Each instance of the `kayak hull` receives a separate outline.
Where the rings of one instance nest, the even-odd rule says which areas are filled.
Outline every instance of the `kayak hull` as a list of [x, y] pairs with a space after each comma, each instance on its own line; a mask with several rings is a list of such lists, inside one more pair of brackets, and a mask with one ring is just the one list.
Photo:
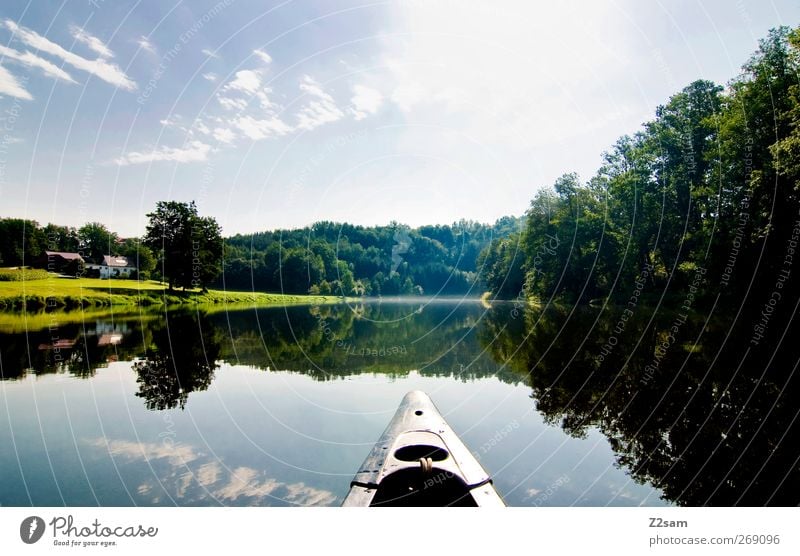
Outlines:
[[446, 422], [427, 395], [419, 391], [412, 391], [405, 396], [392, 420], [355, 475], [343, 506], [361, 507], [376, 506], [448, 506], [503, 507], [504, 503], [492, 485], [491, 478]]

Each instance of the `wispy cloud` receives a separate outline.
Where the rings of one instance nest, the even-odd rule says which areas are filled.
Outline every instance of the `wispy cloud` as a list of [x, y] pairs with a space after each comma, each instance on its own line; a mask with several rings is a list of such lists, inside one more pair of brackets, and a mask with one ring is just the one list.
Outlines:
[[243, 116], [236, 120], [235, 125], [244, 135], [251, 139], [256, 140], [272, 137], [285, 135], [291, 132], [293, 128], [278, 118], [274, 117], [263, 119], [257, 119], [250, 116]]
[[256, 96], [259, 100], [261, 107], [266, 110], [271, 110], [275, 109], [276, 105], [271, 100], [268, 95], [272, 93], [272, 88], [264, 88], [256, 93], [255, 97]]
[[247, 96], [251, 96], [258, 92], [262, 105], [265, 102], [269, 103], [265, 93], [259, 90], [261, 86], [261, 77], [258, 71], [252, 70], [243, 70], [236, 72], [234, 79], [225, 85], [217, 96], [218, 101], [222, 107], [228, 110], [241, 112], [247, 108], [248, 104], [247, 99], [236, 96], [238, 94], [243, 94]]
[[124, 166], [165, 161], [181, 163], [198, 162], [205, 161], [211, 149], [210, 145], [195, 140], [190, 142], [186, 147], [168, 147], [164, 146], [150, 151], [138, 152], [131, 152], [114, 160], [117, 165]]
[[257, 49], [253, 51], [253, 54], [266, 64], [270, 64], [272, 62], [272, 58], [269, 54], [262, 50], [258, 49]]
[[25, 89], [13, 75], [9, 72], [4, 67], [0, 66], [0, 95], [6, 95], [25, 100], [32, 100], [33, 98], [31, 94]]
[[232, 98], [225, 96], [217, 96], [217, 99], [221, 106], [227, 110], [235, 111], [240, 111], [244, 110], [247, 106], [247, 100], [240, 98]]
[[215, 73], [211, 72], [207, 72], [209, 73], [204, 73], [203, 72], [202, 77], [207, 80], [213, 82], [217, 81], [218, 77]]
[[103, 449], [107, 449], [109, 454], [113, 456], [125, 456], [130, 458], [143, 459], [147, 461], [162, 459], [175, 466], [183, 466], [198, 459], [198, 455], [191, 446], [182, 444], [172, 445], [149, 443], [140, 443], [124, 440], [108, 440], [104, 438], [99, 438], [88, 442], [92, 446]]
[[4, 22], [5, 27], [12, 31], [19, 40], [31, 47], [37, 49], [41, 52], [58, 57], [68, 64], [78, 69], [89, 73], [111, 84], [126, 90], [134, 90], [138, 87], [118, 66], [102, 58], [94, 60], [89, 60], [68, 51], [59, 45], [31, 30], [19, 25], [7, 18]]
[[114, 56], [113, 52], [98, 38], [91, 35], [83, 29], [76, 26], [71, 26], [71, 33], [74, 39], [80, 43], [83, 43], [96, 53], [103, 58], [110, 58]]
[[332, 492], [311, 486], [301, 482], [288, 483], [267, 475], [265, 471], [243, 466], [233, 466], [212, 458], [189, 445], [181, 444], [170, 445], [99, 438], [83, 441], [88, 445], [107, 453], [116, 459], [125, 460], [139, 464], [143, 462], [158, 469], [156, 484], [150, 479], [137, 486], [136, 492], [142, 496], [152, 496], [151, 503], [159, 503], [161, 494], [166, 490], [172, 496], [188, 503], [206, 501], [210, 498], [222, 503], [263, 505], [270, 500], [279, 500], [302, 506], [324, 506], [333, 504], [337, 498]]
[[183, 118], [178, 114], [172, 114], [166, 118], [159, 120], [160, 124], [165, 127], [176, 127], [180, 126], [180, 120]]
[[353, 88], [353, 96], [351, 99], [352, 106], [351, 111], [357, 121], [365, 118], [369, 115], [375, 114], [383, 103], [383, 96], [378, 90], [362, 85], [355, 85]]
[[332, 96], [325, 92], [319, 83], [306, 74], [301, 80], [300, 89], [313, 99], [297, 113], [298, 122], [297, 129], [310, 130], [324, 124], [333, 122], [342, 118], [344, 114], [337, 106]]
[[0, 45], [0, 56], [17, 62], [28, 67], [35, 68], [42, 70], [45, 75], [73, 83], [75, 83], [74, 79], [65, 71], [48, 61], [28, 51], [23, 53], [13, 49]]
[[[261, 73], [256, 70], [239, 70], [233, 79], [222, 88], [216, 99], [224, 109], [238, 113], [231, 124], [223, 118], [212, 118], [216, 123], [212, 125], [213, 131], [206, 126], [196, 127], [197, 131], [206, 135], [212, 135], [219, 143], [230, 144], [234, 143], [237, 137], [244, 137], [254, 141], [284, 136], [299, 130], [311, 130], [324, 124], [341, 119], [346, 114], [337, 105], [333, 97], [323, 89], [319, 83], [308, 75], [304, 76], [300, 83], [300, 89], [309, 99], [296, 114], [297, 124], [293, 125], [275, 114], [279, 106], [271, 100], [272, 88], [263, 87]], [[355, 95], [353, 105], [349, 110], [359, 119], [378, 110], [383, 98], [378, 91], [363, 86], [354, 90]], [[249, 102], [248, 97], [258, 99], [258, 104]]]
[[233, 142], [235, 138], [235, 133], [231, 130], [227, 128], [220, 128], [222, 127], [214, 129], [213, 134], [214, 139], [222, 143], [229, 144]]
[[153, 43], [145, 36], [141, 36], [137, 41], [137, 43], [141, 49], [153, 54], [158, 53]]
[[208, 49], [202, 49], [200, 52], [208, 57], [218, 59], [220, 58], [220, 55], [215, 52], [215, 51]]
[[211, 131], [206, 124], [205, 124], [201, 121], [197, 120], [199, 121], [196, 121], [191, 131], [193, 133], [196, 129], [196, 131], [205, 135], [210, 135]]
[[234, 80], [224, 86], [222, 91], [241, 91], [250, 94], [255, 93], [259, 88], [261, 84], [261, 78], [259, 72], [252, 70], [242, 70], [237, 72], [236, 72]]

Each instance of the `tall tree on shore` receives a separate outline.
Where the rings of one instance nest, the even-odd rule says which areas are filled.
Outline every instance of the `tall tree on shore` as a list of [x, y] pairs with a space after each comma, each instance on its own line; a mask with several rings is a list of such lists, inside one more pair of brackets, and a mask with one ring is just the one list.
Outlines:
[[78, 231], [78, 235], [81, 251], [83, 256], [91, 259], [98, 263], [102, 260], [104, 255], [116, 255], [117, 241], [118, 237], [116, 233], [109, 231], [105, 225], [97, 222], [92, 222], [84, 225]]
[[137, 238], [130, 238], [125, 240], [119, 249], [121, 255], [125, 256], [129, 261], [133, 261], [138, 271], [140, 278], [145, 277], [149, 277], [151, 271], [155, 268], [156, 264], [155, 256], [150, 248], [143, 244], [141, 240]]
[[73, 252], [78, 252], [80, 241], [78, 232], [74, 227], [62, 226], [50, 223], [45, 226], [42, 230], [45, 240], [45, 248], [52, 251]]
[[222, 245], [221, 230], [216, 220], [210, 217], [199, 217], [195, 202], [159, 201], [154, 212], [147, 214], [149, 221], [143, 243], [156, 254], [161, 274], [166, 277], [170, 288], [178, 287], [198, 287], [203, 288], [219, 274], [222, 260]]

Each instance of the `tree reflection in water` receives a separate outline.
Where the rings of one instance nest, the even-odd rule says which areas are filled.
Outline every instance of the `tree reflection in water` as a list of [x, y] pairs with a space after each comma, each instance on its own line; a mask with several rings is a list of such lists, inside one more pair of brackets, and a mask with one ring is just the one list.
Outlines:
[[752, 344], [752, 323], [759, 321], [758, 313], [691, 315], [682, 320], [678, 312], [640, 306], [620, 328], [621, 308], [566, 308], [550, 305], [544, 312], [499, 302], [488, 312], [478, 303], [460, 305], [444, 303], [419, 307], [406, 304], [366, 304], [352, 309], [346, 306], [297, 307], [209, 314], [176, 311], [152, 315], [118, 316], [33, 330], [19, 326], [0, 335], [1, 378], [15, 380], [32, 373], [65, 372], [87, 378], [112, 361], [134, 361], [139, 396], [151, 411], [185, 407], [191, 393], [208, 389], [220, 362], [303, 373], [321, 382], [368, 372], [400, 377], [417, 368], [422, 375], [469, 380], [489, 377], [530, 386], [535, 406], [547, 422], [579, 438], [594, 426], [607, 437], [619, 463], [636, 481], [660, 488], [665, 498], [679, 505], [796, 505], [800, 500], [798, 413], [797, 349], [792, 343], [800, 331], [789, 315], [775, 313], [758, 345]]
[[168, 314], [164, 325], [152, 332], [152, 344], [148, 349], [144, 358], [135, 362], [133, 368], [137, 374], [138, 391], [137, 396], [144, 398], [146, 407], [152, 410], [171, 409], [177, 407], [184, 408], [191, 392], [207, 390], [214, 377], [214, 371], [218, 366], [221, 333], [219, 328], [212, 325], [203, 314]]
[[649, 483], [663, 490], [664, 497], [680, 505], [797, 505], [800, 500], [800, 445], [797, 441], [798, 382], [794, 374], [797, 363], [796, 349], [780, 339], [797, 337], [797, 327], [789, 321], [785, 330], [779, 323], [757, 349], [750, 342], [752, 331], [749, 319], [728, 317], [697, 315], [682, 319], [679, 313], [662, 310], [654, 312], [642, 307], [619, 329], [620, 309], [563, 308], [552, 306], [543, 311], [529, 309], [515, 319], [510, 305], [500, 303], [488, 316], [480, 338], [498, 363], [506, 364], [530, 384], [537, 409], [549, 423], [561, 426], [569, 435], [580, 436], [595, 426], [609, 439], [619, 465], [626, 467], [637, 482]]

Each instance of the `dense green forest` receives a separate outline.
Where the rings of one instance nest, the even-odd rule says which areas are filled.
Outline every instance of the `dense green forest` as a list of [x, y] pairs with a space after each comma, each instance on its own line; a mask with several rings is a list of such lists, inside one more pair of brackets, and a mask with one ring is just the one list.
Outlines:
[[517, 233], [524, 220], [505, 216], [492, 225], [463, 221], [449, 225], [430, 225], [413, 229], [396, 223], [386, 226], [366, 227], [328, 222], [320, 222], [306, 228], [234, 236], [225, 240], [225, 267], [217, 286], [235, 290], [282, 291], [289, 293], [310, 293], [348, 295], [381, 295], [420, 294], [431, 295], [479, 294], [482, 290], [478, 261], [480, 254], [493, 240]]
[[493, 241], [480, 258], [485, 284], [496, 296], [509, 299], [521, 296], [576, 302], [604, 299], [618, 302], [628, 300], [643, 288], [655, 296], [696, 288], [709, 300], [711, 291], [738, 298], [748, 292], [781, 290], [792, 271], [800, 230], [800, 203], [798, 185], [800, 174], [800, 31], [783, 28], [771, 31], [737, 77], [724, 88], [708, 81], [694, 81], [657, 108], [654, 119], [644, 124], [638, 133], [620, 138], [604, 156], [604, 165], [585, 183], [575, 174], [565, 174], [532, 199], [523, 231]]
[[[525, 220], [513, 217], [503, 217], [492, 225], [463, 221], [448, 225], [429, 225], [413, 229], [400, 224], [370, 227], [324, 222], [300, 229], [271, 231], [230, 237], [224, 240], [223, 256], [215, 255], [216, 268], [207, 275], [217, 277], [206, 284], [230, 290], [346, 295], [432, 295], [479, 294], [484, 286], [480, 282], [479, 254], [495, 239], [518, 233]], [[77, 252], [98, 261], [104, 254], [123, 255], [139, 262], [139, 278], [167, 279], [170, 260], [167, 251], [177, 258], [182, 253], [191, 253], [191, 236], [175, 242], [173, 251], [163, 248], [167, 230], [177, 229], [176, 225], [160, 226], [153, 224], [146, 237], [123, 239], [100, 223], [88, 223], [79, 229], [51, 224], [43, 226], [32, 220], [0, 218], [0, 266], [34, 265], [45, 250]], [[180, 286], [180, 276], [191, 278], [188, 271], [175, 278]], [[194, 206], [171, 202], [158, 205]], [[165, 218], [153, 220], [156, 224]]]
[[100, 262], [104, 255], [125, 256], [136, 262], [139, 269], [147, 275], [157, 264], [153, 252], [136, 238], [121, 239], [116, 233], [111, 231], [102, 223], [90, 222], [78, 228], [50, 223], [44, 226], [33, 220], [16, 218], [0, 218], [0, 267], [34, 266], [46, 250], [64, 252], [80, 252], [85, 259]]

